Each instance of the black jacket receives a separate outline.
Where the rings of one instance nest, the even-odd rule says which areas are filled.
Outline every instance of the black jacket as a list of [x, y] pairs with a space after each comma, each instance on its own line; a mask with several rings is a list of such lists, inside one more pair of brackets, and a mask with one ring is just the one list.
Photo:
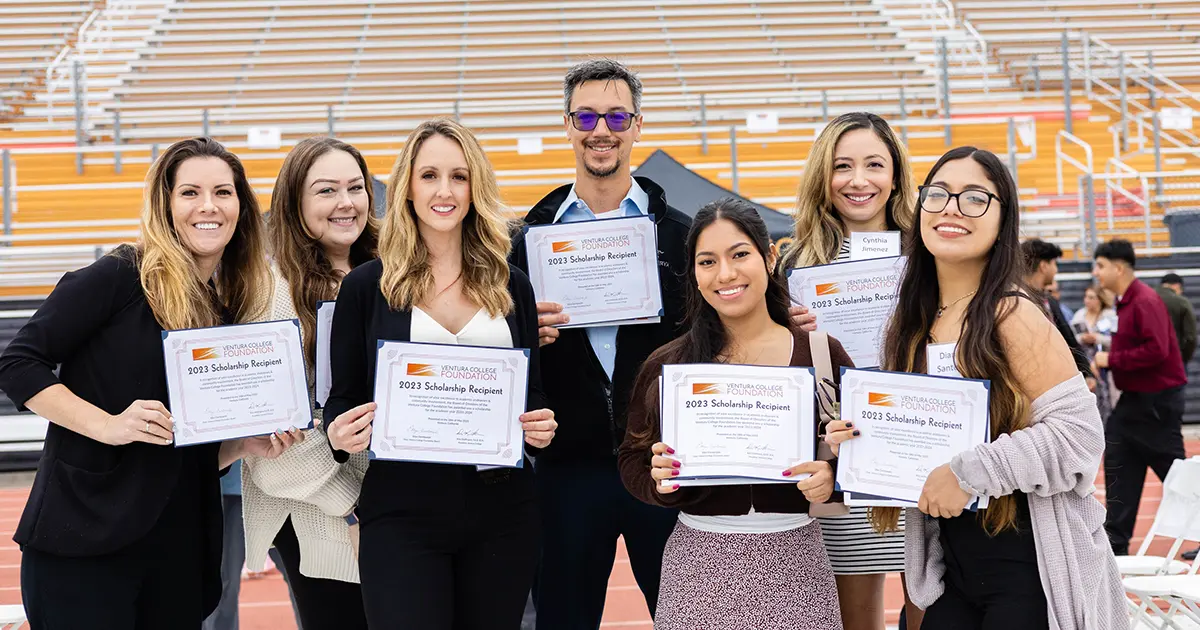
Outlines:
[[[612, 381], [608, 377], [593, 350], [585, 329], [565, 329], [555, 342], [541, 349], [543, 390], [559, 424], [552, 449], [540, 455], [540, 459], [614, 459], [624, 437], [628, 404], [634, 380], [641, 366], [653, 351], [680, 335], [684, 316], [684, 282], [687, 275], [686, 237], [691, 225], [691, 217], [667, 205], [664, 190], [648, 178], [636, 177], [637, 182], [649, 196], [649, 212], [657, 226], [658, 258], [664, 313], [660, 323], [621, 326], [617, 335], [617, 351]], [[530, 210], [524, 220], [529, 225], [549, 225], [572, 187], [565, 185], [553, 191]], [[511, 262], [527, 272], [528, 263], [524, 237], [519, 233], [514, 238]]]
[[[63, 557], [103, 557], [130, 549], [152, 550], [143, 543], [163, 537], [163, 528], [177, 529], [178, 543], [200, 547], [203, 611], [213, 611], [219, 598], [222, 521], [217, 443], [180, 447], [135, 442], [118, 446], [105, 444], [50, 422], [31, 493], [13, 537], [20, 546]], [[157, 322], [140, 283], [136, 252], [124, 245], [85, 268], [66, 274], [0, 356], [0, 387], [22, 412], [28, 400], [52, 385], [62, 384], [77, 396], [110, 414], [118, 415], [136, 400], [154, 400], [169, 405], [161, 327]]]
[[[532, 468], [527, 460], [522, 468], [491, 470], [479, 473], [474, 466], [376, 460], [371, 463], [363, 481], [357, 513], [363, 524], [393, 514], [419, 514], [425, 517], [457, 514], [463, 504], [471, 502], [485, 485], [496, 504], [531, 505], [534, 494]], [[377, 259], [357, 267], [344, 278], [338, 295], [330, 336], [331, 390], [323, 414], [326, 429], [337, 416], [374, 398], [377, 346], [378, 340], [407, 341], [411, 338], [411, 310], [392, 311], [380, 289], [382, 263]], [[532, 287], [526, 275], [510, 266], [509, 290], [515, 307], [506, 318], [515, 348], [530, 348], [529, 373], [526, 410], [545, 408], [541, 392], [536, 310]], [[334, 458], [341, 463], [349, 458], [348, 452], [334, 449]], [[525, 444], [527, 454], [538, 452]]]

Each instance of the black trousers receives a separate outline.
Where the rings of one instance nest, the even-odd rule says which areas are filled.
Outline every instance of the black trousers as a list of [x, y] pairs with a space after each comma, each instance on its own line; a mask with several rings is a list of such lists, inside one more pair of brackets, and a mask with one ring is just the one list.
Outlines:
[[41, 552], [28, 547], [23, 549], [21, 564], [21, 594], [31, 630], [158, 630], [168, 628], [175, 630], [199, 630], [205, 615], [202, 599], [201, 553], [196, 532], [176, 530], [169, 534], [157, 525], [147, 539], [117, 553], [90, 557], [67, 557]]
[[361, 590], [358, 584], [328, 579], [309, 577], [300, 572], [300, 546], [289, 516], [274, 539], [274, 545], [283, 561], [289, 585], [295, 600], [301, 621], [301, 627], [305, 630], [364, 630], [368, 628], [363, 606]]
[[618, 537], [623, 535], [634, 575], [652, 616], [656, 609], [664, 547], [677, 521], [677, 511], [644, 504], [630, 495], [622, 483], [615, 460], [564, 463], [537, 461], [537, 480], [543, 527], [542, 559], [535, 593], [537, 630], [597, 630], [601, 622], [610, 575], [614, 564]]
[[1106, 424], [1106, 449], [1104, 458], [1107, 516], [1105, 525], [1114, 553], [1118, 555], [1126, 555], [1133, 535], [1147, 467], [1153, 470], [1160, 480], [1164, 480], [1174, 460], [1186, 458], [1181, 428], [1184, 405], [1184, 386], [1153, 393], [1123, 392]]
[[363, 600], [369, 627], [391, 630], [519, 630], [536, 569], [539, 534], [537, 506], [531, 491], [527, 498], [514, 502], [512, 493], [482, 485], [472, 491], [457, 511], [433, 515], [417, 509], [400, 510], [361, 522], [359, 563]]
[[1049, 627], [1046, 599], [1041, 593], [1008, 593], [1003, 599], [988, 606], [980, 606], [947, 579], [943, 595], [927, 609], [921, 626], [922, 630], [1045, 630]]

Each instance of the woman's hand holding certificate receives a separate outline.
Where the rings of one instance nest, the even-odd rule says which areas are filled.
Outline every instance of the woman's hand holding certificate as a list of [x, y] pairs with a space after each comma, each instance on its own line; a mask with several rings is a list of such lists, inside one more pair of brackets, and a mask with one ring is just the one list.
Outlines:
[[[712, 485], [716, 483], [762, 483], [795, 481], [821, 469], [801, 466], [815, 460], [816, 424], [813, 404], [815, 385], [812, 369], [795, 367], [769, 367], [715, 364], [663, 365], [661, 405], [662, 442], [674, 446], [681, 474], [671, 476], [681, 485]], [[656, 478], [667, 479], [661, 472]]]
[[[294, 428], [308, 429], [313, 425], [298, 321], [281, 321], [163, 332], [163, 343], [176, 446], [268, 435]], [[270, 441], [265, 442], [250, 444], [268, 452]]]

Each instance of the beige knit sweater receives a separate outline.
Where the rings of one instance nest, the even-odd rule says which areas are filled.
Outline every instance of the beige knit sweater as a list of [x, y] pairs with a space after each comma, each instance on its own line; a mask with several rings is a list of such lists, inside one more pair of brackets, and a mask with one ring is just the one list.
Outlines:
[[[300, 571], [304, 576], [359, 583], [358, 565], [349, 536], [349, 527], [343, 517], [351, 511], [357, 500], [368, 460], [365, 452], [353, 455], [345, 465], [335, 461], [327, 438], [323, 431], [321, 410], [314, 409], [315, 428], [306, 432], [306, 439], [274, 460], [248, 455], [243, 461], [242, 477], [244, 530], [246, 541], [246, 564], [251, 571], [262, 571], [269, 547], [289, 515], [298, 538], [301, 555]], [[270, 306], [263, 320], [270, 321], [297, 318], [287, 283], [273, 266], [273, 286], [268, 286]], [[309, 369], [308, 382], [311, 400], [313, 394], [313, 372]]]

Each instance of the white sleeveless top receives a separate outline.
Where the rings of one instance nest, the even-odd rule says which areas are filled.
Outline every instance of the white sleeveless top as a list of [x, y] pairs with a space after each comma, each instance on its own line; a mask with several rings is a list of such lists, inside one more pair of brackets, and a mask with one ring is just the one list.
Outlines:
[[410, 341], [415, 342], [507, 348], [514, 348], [514, 342], [506, 317], [491, 318], [486, 309], [480, 309], [457, 334], [451, 333], [428, 314], [419, 308], [413, 307], [412, 312], [410, 334]]
[[694, 529], [707, 532], [733, 534], [759, 534], [789, 531], [803, 527], [811, 523], [813, 519], [807, 513], [789, 514], [756, 512], [752, 505], [750, 513], [743, 515], [702, 516], [680, 512], [678, 517], [680, 522]]

